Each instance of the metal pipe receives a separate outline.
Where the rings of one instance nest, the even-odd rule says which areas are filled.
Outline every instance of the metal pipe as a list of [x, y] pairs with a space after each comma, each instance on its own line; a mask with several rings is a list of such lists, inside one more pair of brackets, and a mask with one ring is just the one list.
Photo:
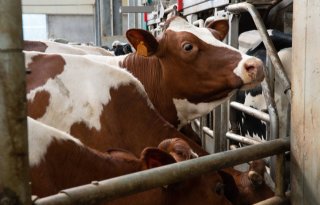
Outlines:
[[100, 4], [100, 0], [96, 0], [95, 7], [95, 43], [97, 46], [101, 46], [101, 15]]
[[194, 20], [193, 25], [201, 28], [202, 27], [204, 27], [204, 20], [203, 19], [199, 19], [195, 21]]
[[254, 117], [269, 123], [270, 121], [270, 116], [268, 114], [253, 108], [248, 106], [246, 106], [240, 103], [234, 101], [230, 103], [230, 106], [233, 108], [243, 112]]
[[200, 117], [199, 119], [200, 123], [199, 128], [199, 136], [201, 140], [201, 144], [202, 148], [204, 148], [205, 150], [204, 141], [205, 141], [204, 136], [203, 130], [204, 122], [203, 118], [205, 117]]
[[[270, 95], [270, 87], [268, 83], [266, 82], [270, 82], [267, 74], [265, 79], [261, 84], [263, 89], [263, 93], [265, 97], [267, 105], [268, 105], [268, 112], [270, 116], [270, 132], [271, 140], [279, 138], [279, 121], [275, 103], [273, 98]], [[275, 190], [275, 194], [278, 196], [284, 196], [285, 189], [284, 178], [284, 172], [285, 168], [284, 159], [284, 155], [278, 155], [275, 157], [271, 157], [271, 175], [272, 177], [275, 181], [276, 186]]]
[[290, 137], [291, 135], [290, 131], [291, 129], [290, 130], [291, 126], [291, 104], [289, 104], [287, 108], [287, 118], [286, 123], [287, 121], [286, 130], [286, 137]]
[[256, 205], [279, 205], [290, 204], [289, 201], [290, 203], [290, 199], [286, 197], [283, 197], [275, 196], [273, 197], [260, 202], [253, 204]]
[[0, 152], [0, 204], [31, 204], [31, 197], [29, 183], [29, 174], [27, 129], [26, 111], [25, 74], [24, 57], [22, 51], [23, 47], [22, 30], [22, 21], [21, 0], [3, 0], [0, 4], [0, 93]]
[[122, 5], [122, 1], [116, 0], [112, 0], [112, 4], [113, 18], [113, 34], [114, 36], [118, 35], [122, 35], [122, 14], [120, 13], [120, 9]]
[[267, 52], [270, 56], [271, 61], [274, 66], [279, 77], [280, 81], [284, 88], [284, 91], [290, 103], [291, 101], [291, 86], [290, 81], [284, 71], [283, 66], [280, 60], [276, 50], [268, 34], [264, 24], [259, 13], [256, 8], [252, 5], [248, 3], [244, 2], [240, 3], [227, 6], [226, 8], [229, 12], [234, 13], [244, 12], [248, 12], [250, 13], [255, 24], [261, 36], [263, 42], [266, 48]]
[[[280, 138], [279, 137], [279, 123], [278, 114], [276, 109], [276, 105], [273, 98], [270, 95], [270, 87], [268, 83], [266, 83], [271, 81], [269, 81], [269, 77], [267, 74], [264, 81], [261, 84], [263, 89], [263, 93], [266, 100], [266, 102], [268, 106], [268, 112], [270, 116], [270, 132], [271, 140]], [[280, 154], [282, 155], [278, 155], [275, 157], [271, 157], [271, 175], [274, 180], [276, 185], [275, 190], [275, 194], [280, 197], [284, 196], [285, 192], [285, 186], [284, 179], [285, 167], [284, 154]]]
[[229, 101], [225, 102], [226, 103], [221, 104], [221, 114], [220, 135], [220, 151], [226, 151], [227, 149], [227, 142], [226, 133], [228, 132], [229, 120]]
[[253, 145], [262, 143], [262, 141], [260, 141], [253, 139], [241, 136], [242, 135], [235, 134], [231, 132], [227, 132], [226, 134], [227, 138], [232, 139], [230, 140], [235, 140], [235, 141], [250, 145]]
[[[227, 7], [228, 11], [233, 13], [244, 12], [246, 11], [250, 13], [255, 24], [261, 36], [263, 42], [269, 55], [271, 61], [275, 68], [280, 80], [280, 83], [285, 87], [284, 92], [291, 103], [291, 88], [290, 81], [284, 71], [283, 66], [275, 49], [273, 43], [267, 33], [267, 31], [259, 13], [253, 5], [244, 2], [242, 3], [231, 5]], [[270, 118], [270, 122], [271, 138], [279, 138], [279, 122], [275, 104], [272, 95], [270, 85], [266, 82], [270, 82], [270, 78], [267, 74], [263, 84], [264, 89], [263, 89], [265, 97], [267, 102]], [[276, 188], [276, 195], [280, 196], [284, 196], [284, 177], [283, 179], [284, 171], [284, 156], [278, 155], [276, 158], [275, 168]], [[265, 69], [265, 74], [269, 73]]]
[[213, 126], [214, 134], [214, 153], [220, 152], [221, 150], [221, 138], [220, 140], [221, 132], [220, 126], [221, 120], [221, 105], [214, 109], [214, 122]]
[[172, 5], [168, 7], [164, 10], [164, 14], [167, 14], [173, 11], [176, 11], [177, 10], [177, 6], [176, 5]]
[[275, 140], [266, 142], [256, 145], [249, 146], [237, 149], [210, 155], [165, 166], [118, 177], [106, 180], [61, 191], [59, 194], [36, 200], [34, 205], [46, 205], [53, 204], [57, 205], [68, 204], [87, 204], [94, 198], [96, 202], [103, 200], [110, 200], [150, 189], [161, 186], [167, 185], [206, 173], [224, 168], [229, 167], [249, 161], [262, 158], [289, 150], [290, 146], [289, 141], [284, 139]]
[[[209, 128], [210, 127], [203, 126], [202, 131], [207, 135], [212, 138], [214, 138], [214, 131]], [[200, 121], [197, 119], [193, 120], [195, 121], [195, 123], [200, 130]]]

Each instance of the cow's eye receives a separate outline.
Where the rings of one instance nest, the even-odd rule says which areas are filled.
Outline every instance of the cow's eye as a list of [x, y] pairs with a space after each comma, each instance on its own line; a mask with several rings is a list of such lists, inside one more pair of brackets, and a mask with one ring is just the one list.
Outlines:
[[186, 51], [191, 51], [193, 49], [193, 45], [189, 43], [185, 43], [183, 46], [183, 49]]
[[217, 183], [214, 191], [219, 195], [223, 195], [224, 193], [224, 184], [222, 183]]

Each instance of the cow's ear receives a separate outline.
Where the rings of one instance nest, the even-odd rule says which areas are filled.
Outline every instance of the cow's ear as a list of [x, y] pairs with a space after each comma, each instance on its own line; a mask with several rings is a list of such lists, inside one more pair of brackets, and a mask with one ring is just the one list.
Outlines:
[[136, 51], [138, 54], [146, 57], [156, 53], [159, 44], [158, 43], [154, 36], [149, 32], [145, 30], [139, 29], [130, 29], [126, 32], [126, 36], [128, 40], [136, 50]]
[[143, 168], [145, 169], [149, 169], [166, 165], [171, 164], [176, 162], [174, 158], [169, 154], [157, 148], [153, 148], [149, 147], [143, 150], [141, 154], [141, 160], [143, 164]]
[[212, 29], [211, 32], [213, 32], [213, 33], [218, 35], [219, 39], [219, 40], [223, 40], [228, 33], [229, 29], [229, 25], [228, 20], [224, 19], [220, 19], [220, 20], [213, 21], [206, 26], [207, 28]]

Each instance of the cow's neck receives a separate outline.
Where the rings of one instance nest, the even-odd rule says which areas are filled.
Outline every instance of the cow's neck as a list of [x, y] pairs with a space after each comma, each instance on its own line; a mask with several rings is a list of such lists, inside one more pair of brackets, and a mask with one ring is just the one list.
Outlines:
[[[89, 183], [92, 181], [101, 180], [118, 176], [138, 171], [142, 168], [141, 162], [136, 159], [118, 159], [107, 154], [103, 154], [87, 147], [82, 146], [70, 140], [57, 141], [55, 139], [49, 146], [45, 155], [41, 163], [32, 167], [31, 172], [33, 189], [33, 193], [41, 197], [53, 194], [52, 192], [53, 188], [57, 191], [64, 189]], [[46, 186], [42, 187], [38, 184], [39, 180], [39, 175], [43, 176], [42, 180], [46, 180], [44, 176], [48, 176], [46, 185], [52, 189], [46, 190]], [[55, 179], [55, 181], [51, 181], [50, 179]]]
[[141, 57], [135, 53], [127, 56], [121, 64], [120, 66], [125, 68], [129, 70], [134, 76], [138, 78], [143, 85], [150, 99], [155, 107], [164, 118], [176, 127], [178, 126], [179, 122], [177, 116], [177, 111], [175, 106], [173, 102], [173, 98], [170, 92], [170, 89], [167, 89], [165, 82], [163, 78], [163, 73], [159, 59], [155, 56], [146, 58], [147, 57]]

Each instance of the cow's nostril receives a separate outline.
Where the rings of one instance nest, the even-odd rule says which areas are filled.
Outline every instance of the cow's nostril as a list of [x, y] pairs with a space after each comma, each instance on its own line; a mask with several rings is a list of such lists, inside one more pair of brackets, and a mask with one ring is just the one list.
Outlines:
[[253, 72], [251, 71], [255, 70], [256, 67], [253, 65], [246, 65], [245, 68], [248, 72]]

